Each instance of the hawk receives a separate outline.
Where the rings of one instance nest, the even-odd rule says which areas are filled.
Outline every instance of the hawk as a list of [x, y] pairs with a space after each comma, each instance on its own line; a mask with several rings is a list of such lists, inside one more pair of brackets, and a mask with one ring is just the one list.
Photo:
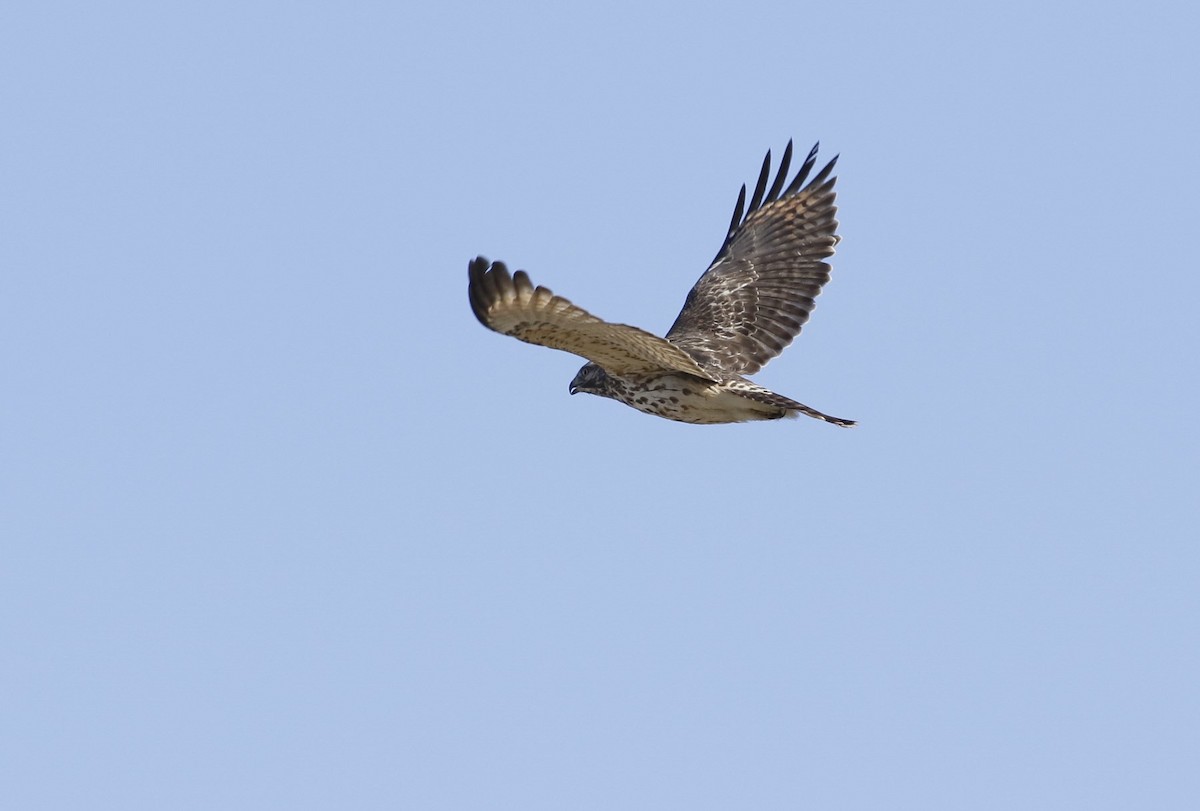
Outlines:
[[474, 314], [485, 327], [527, 342], [570, 352], [588, 360], [571, 382], [569, 390], [611, 398], [645, 413], [686, 423], [713, 424], [785, 418], [802, 414], [840, 426], [853, 426], [854, 421], [830, 416], [747, 380], [793, 341], [808, 319], [816, 297], [830, 276], [829, 258], [838, 242], [833, 169], [836, 156], [806, 184], [819, 148], [815, 145], [791, 182], [785, 185], [794, 147], [789, 140], [770, 188], [771, 152], [767, 151], [752, 198], [746, 204], [747, 187], [742, 185], [727, 234], [713, 262], [694, 285], [672, 327], [663, 339], [636, 327], [604, 321], [541, 286], [534, 286], [524, 271], [509, 272], [505, 264], [479, 257], [469, 263], [469, 299]]

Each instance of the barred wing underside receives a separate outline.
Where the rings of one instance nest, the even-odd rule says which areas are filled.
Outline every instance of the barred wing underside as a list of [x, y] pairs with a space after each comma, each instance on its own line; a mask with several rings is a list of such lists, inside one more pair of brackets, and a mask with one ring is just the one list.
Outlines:
[[830, 265], [822, 260], [831, 256], [838, 241], [833, 170], [837, 158], [832, 159], [808, 184], [804, 184], [815, 163], [817, 150], [815, 145], [792, 182], [783, 189], [792, 155], [792, 142], [788, 143], [774, 182], [768, 191], [771, 155], [768, 151], [752, 198], [743, 218], [747, 187], [742, 188], [725, 241], [709, 269], [698, 279], [666, 339], [685, 350], [705, 368], [740, 375], [752, 375], [789, 345], [800, 332], [814, 306], [814, 300], [830, 276]]
[[583, 357], [615, 375], [680, 372], [710, 378], [691, 356], [662, 338], [632, 326], [607, 322], [594, 316], [544, 287], [533, 285], [523, 270], [510, 275], [503, 262], [490, 264], [486, 258], [478, 257], [469, 264], [469, 296], [472, 309], [480, 322], [490, 329], [530, 343], [566, 351]]

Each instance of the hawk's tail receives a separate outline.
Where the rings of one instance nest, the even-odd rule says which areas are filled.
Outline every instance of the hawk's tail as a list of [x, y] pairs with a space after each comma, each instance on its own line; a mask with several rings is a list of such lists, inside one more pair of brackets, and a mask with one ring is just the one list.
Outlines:
[[852, 427], [856, 425], [856, 421], [831, 416], [779, 394], [765, 389], [755, 389], [753, 390], [742, 390], [737, 392], [742, 396], [761, 402], [780, 407], [785, 410], [779, 417], [793, 417], [800, 413], [842, 427]]
[[857, 424], [856, 421], [832, 416], [825, 414], [805, 405], [798, 403], [793, 403], [791, 410], [799, 412], [811, 417], [842, 427], [853, 427]]

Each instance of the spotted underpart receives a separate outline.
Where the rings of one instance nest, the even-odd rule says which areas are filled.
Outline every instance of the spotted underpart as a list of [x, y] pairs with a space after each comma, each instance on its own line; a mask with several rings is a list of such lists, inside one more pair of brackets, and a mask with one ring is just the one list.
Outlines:
[[664, 339], [633, 326], [604, 321], [541, 286], [535, 286], [523, 270], [510, 274], [505, 264], [478, 257], [469, 265], [469, 298], [474, 314], [486, 327], [526, 342], [567, 351], [588, 359], [572, 382], [569, 390], [611, 398], [645, 413], [686, 423], [711, 424], [779, 419], [802, 414], [840, 426], [854, 426], [853, 421], [830, 416], [746, 380], [793, 341], [809, 318], [815, 299], [830, 276], [829, 258], [838, 242], [833, 170], [836, 157], [808, 181], [818, 153], [814, 146], [791, 182], [786, 183], [793, 150], [790, 141], [769, 189], [771, 156], [768, 152], [749, 203], [743, 185], [725, 238], [712, 264], [692, 288], [677, 319]]
[[570, 384], [570, 393], [587, 393], [613, 399], [644, 413], [676, 421], [694, 424], [714, 424], [792, 418], [801, 413], [837, 425], [846, 427], [854, 425], [853, 421], [830, 416], [743, 379], [716, 382], [687, 375], [613, 377], [596, 364], [586, 364]]

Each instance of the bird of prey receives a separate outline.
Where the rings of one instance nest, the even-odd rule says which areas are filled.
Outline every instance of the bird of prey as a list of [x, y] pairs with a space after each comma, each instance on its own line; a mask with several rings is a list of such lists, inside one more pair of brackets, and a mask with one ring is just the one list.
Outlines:
[[474, 313], [483, 326], [526, 342], [567, 351], [588, 360], [570, 383], [570, 394], [582, 392], [611, 398], [645, 413], [687, 423], [714, 424], [794, 417], [801, 413], [839, 426], [853, 426], [853, 421], [827, 415], [747, 380], [798, 336], [831, 272], [827, 260], [838, 242], [833, 169], [836, 156], [805, 185], [818, 154], [815, 145], [791, 182], [786, 183], [793, 147], [789, 140], [770, 188], [771, 152], [767, 152], [749, 205], [743, 184], [727, 234], [713, 262], [694, 285], [672, 327], [663, 339], [636, 327], [603, 321], [542, 286], [535, 287], [523, 270], [510, 274], [505, 264], [479, 257], [469, 263], [469, 300]]

